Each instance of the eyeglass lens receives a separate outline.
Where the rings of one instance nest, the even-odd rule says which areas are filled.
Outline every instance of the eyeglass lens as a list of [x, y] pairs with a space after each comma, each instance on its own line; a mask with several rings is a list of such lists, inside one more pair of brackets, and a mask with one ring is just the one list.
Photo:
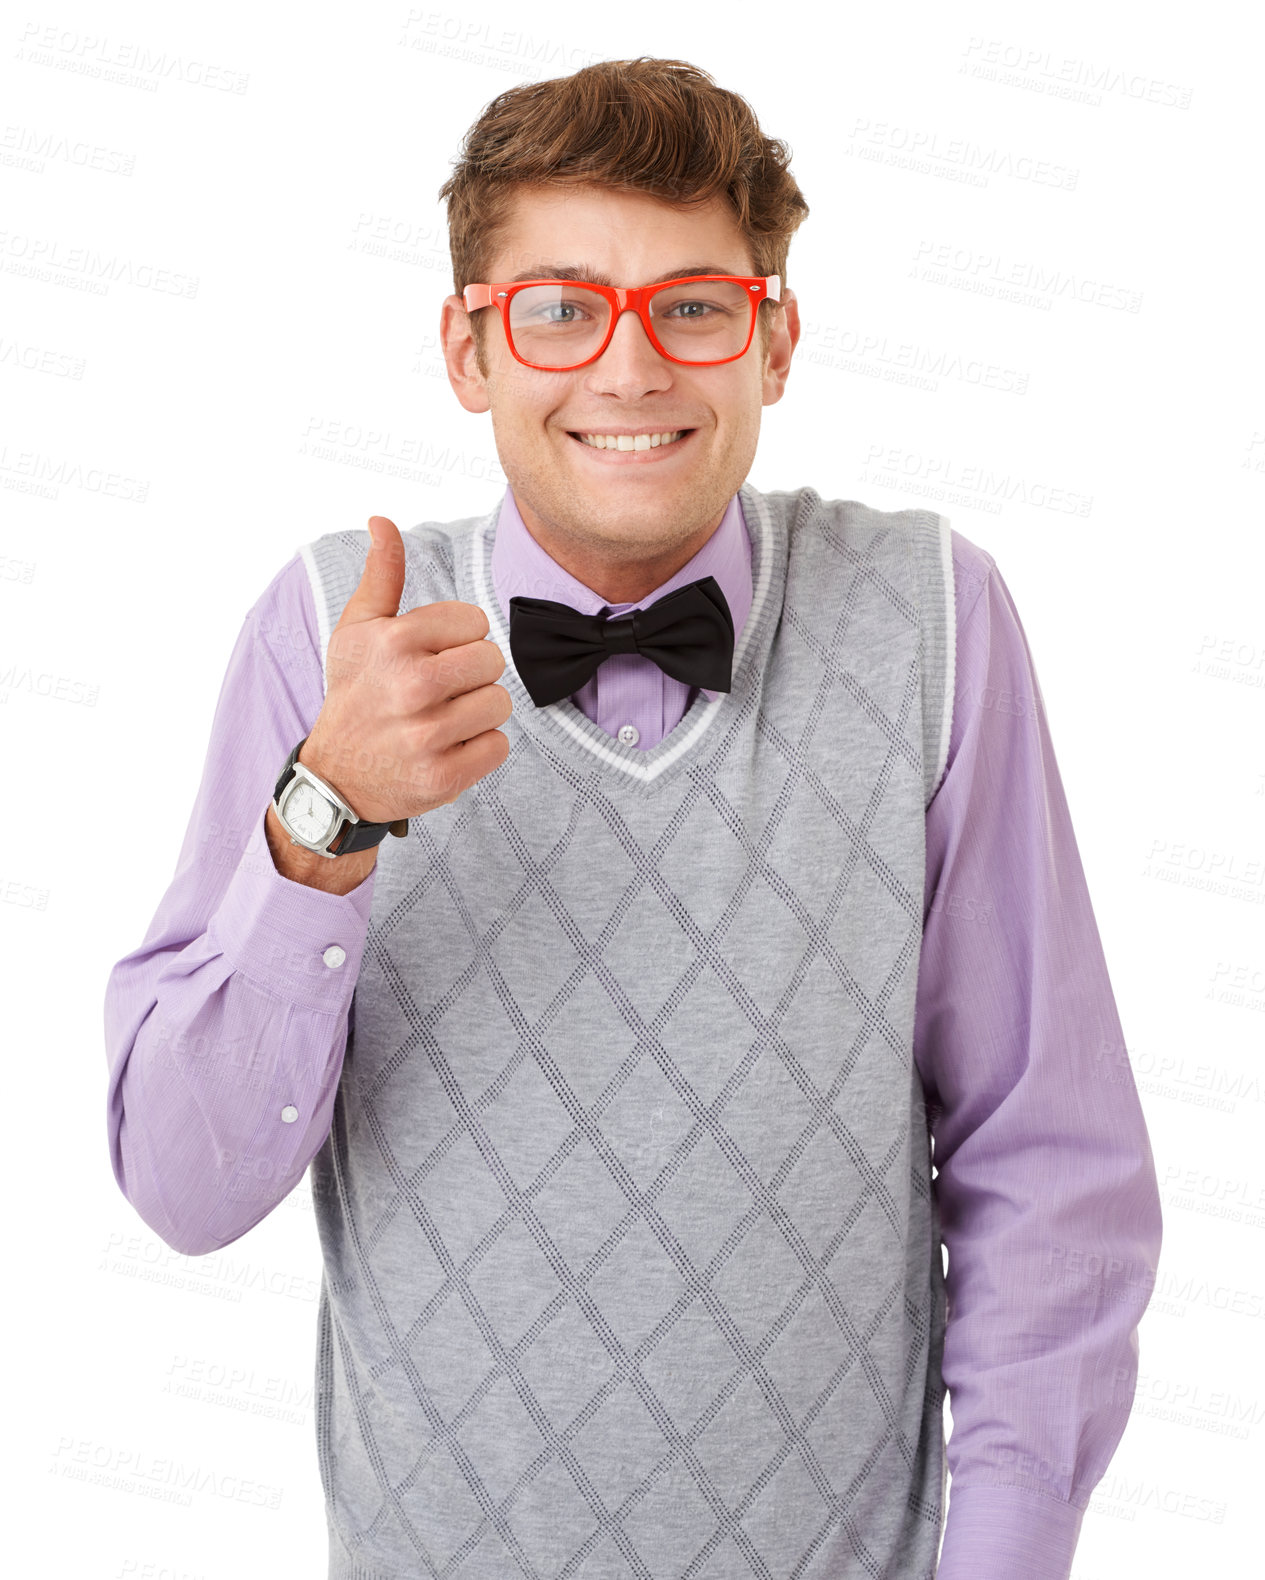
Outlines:
[[[667, 354], [685, 361], [709, 362], [739, 355], [751, 331], [754, 301], [746, 286], [725, 281], [704, 281], [663, 287], [649, 298], [648, 309], [656, 337]], [[544, 368], [563, 368], [580, 362], [593, 355], [606, 337], [612, 308], [600, 293], [566, 282], [524, 287], [512, 297], [509, 309], [510, 337], [520, 357]]]

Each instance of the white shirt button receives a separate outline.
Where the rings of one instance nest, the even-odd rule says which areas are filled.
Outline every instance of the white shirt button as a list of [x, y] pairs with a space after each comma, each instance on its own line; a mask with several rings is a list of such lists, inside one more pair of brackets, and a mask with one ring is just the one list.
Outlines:
[[622, 742], [632, 745], [637, 743], [639, 739], [639, 731], [633, 724], [629, 723], [620, 727], [617, 733], [617, 738]]
[[281, 1119], [287, 1123], [292, 1123], [296, 1121], [298, 1117], [298, 1109], [292, 1105], [287, 1105], [281, 1111]]
[[344, 964], [346, 957], [345, 951], [339, 946], [335, 944], [326, 948], [322, 957], [327, 967], [332, 968], [339, 968]]

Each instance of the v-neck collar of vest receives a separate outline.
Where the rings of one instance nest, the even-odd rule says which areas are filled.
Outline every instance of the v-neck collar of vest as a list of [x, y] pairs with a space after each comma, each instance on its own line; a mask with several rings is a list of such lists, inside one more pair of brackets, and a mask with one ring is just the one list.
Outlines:
[[677, 725], [646, 751], [617, 740], [594, 722], [568, 698], [539, 709], [531, 699], [513, 663], [508, 627], [491, 580], [491, 556], [500, 507], [457, 542], [454, 567], [461, 598], [480, 606], [488, 616], [491, 636], [503, 653], [507, 665], [499, 680], [511, 694], [515, 719], [541, 748], [565, 752], [585, 766], [600, 765], [631, 785], [648, 787], [674, 777], [712, 732], [722, 731], [744, 709], [762, 674], [784, 593], [787, 564], [787, 527], [759, 492], [745, 484], [738, 492], [751, 541], [752, 604], [734, 649], [731, 690], [711, 701], [700, 691]]

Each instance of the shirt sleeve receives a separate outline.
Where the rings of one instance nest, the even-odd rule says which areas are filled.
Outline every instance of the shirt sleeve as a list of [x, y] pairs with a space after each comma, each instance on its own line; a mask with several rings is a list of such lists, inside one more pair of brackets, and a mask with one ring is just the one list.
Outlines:
[[959, 603], [954, 709], [946, 771], [926, 813], [927, 861], [915, 1045], [933, 1143], [933, 1190], [948, 1257], [943, 1375], [954, 1422], [946, 1453], [951, 1483], [938, 1580], [1067, 1580], [1090, 1493], [1104, 1474], [1128, 1421], [1137, 1381], [1139, 1323], [1154, 1284], [1163, 1229], [1154, 1163], [1028, 645], [1008, 589], [990, 556], [954, 533], [954, 571]]
[[291, 1192], [328, 1134], [345, 1051], [351, 1003], [367, 933], [376, 868], [348, 895], [330, 894], [285, 878], [275, 868], [265, 831], [265, 813], [285, 758], [312, 727], [323, 703], [323, 676], [312, 596], [302, 558], [296, 554], [245, 617], [222, 683], [201, 781], [175, 871], [142, 944], [113, 965], [106, 986], [104, 1014], [108, 1069], [107, 1122], [112, 1167], [119, 1187], [145, 1223], [171, 1247], [188, 1256], [216, 1251], [246, 1233]]

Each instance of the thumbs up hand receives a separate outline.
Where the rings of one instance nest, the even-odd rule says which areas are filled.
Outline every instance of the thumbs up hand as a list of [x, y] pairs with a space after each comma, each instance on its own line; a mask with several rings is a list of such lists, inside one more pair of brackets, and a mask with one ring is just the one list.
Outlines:
[[490, 623], [481, 607], [452, 599], [398, 613], [405, 580], [405, 551], [398, 527], [386, 517], [374, 516], [368, 524], [372, 541], [360, 580], [331, 635], [326, 658], [327, 691], [322, 708], [298, 759], [334, 787], [364, 822], [388, 822], [417, 816], [454, 800], [473, 783], [504, 763], [509, 741], [500, 728], [512, 714], [511, 694], [496, 682], [506, 666], [503, 654], [487, 637]]

